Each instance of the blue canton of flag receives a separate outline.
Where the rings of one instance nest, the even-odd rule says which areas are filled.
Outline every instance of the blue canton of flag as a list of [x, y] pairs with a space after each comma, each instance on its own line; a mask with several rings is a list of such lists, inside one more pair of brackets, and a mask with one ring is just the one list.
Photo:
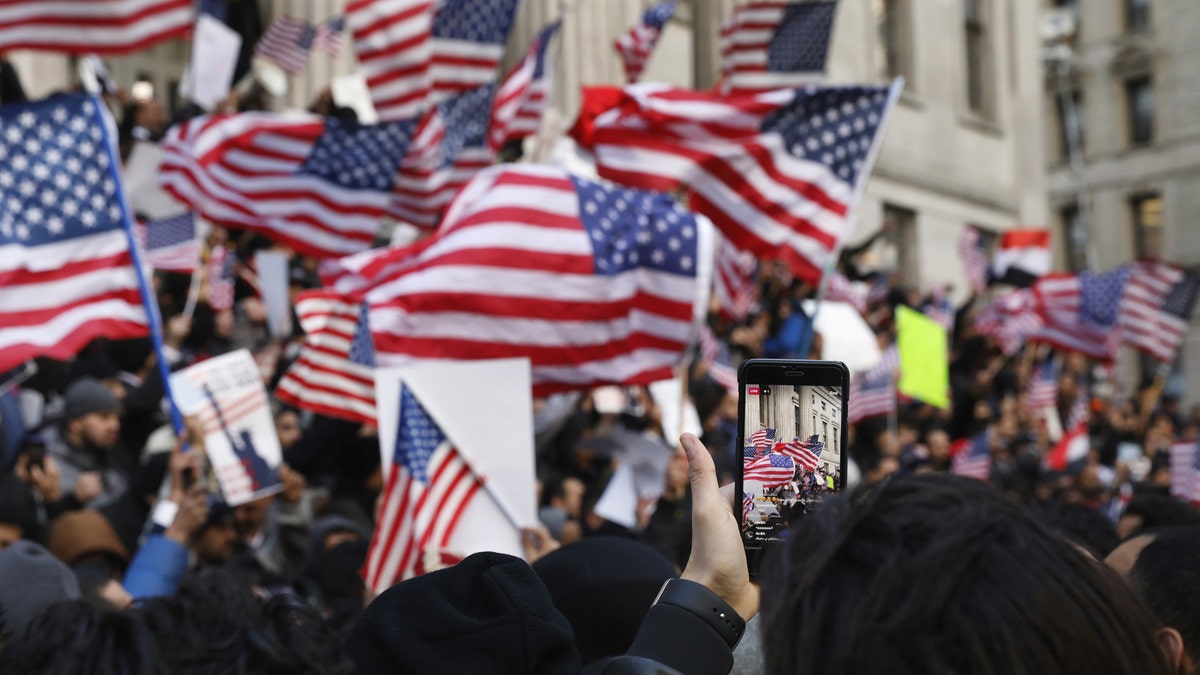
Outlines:
[[1120, 300], [1130, 272], [1128, 266], [1122, 266], [1105, 273], [1095, 274], [1085, 271], [1080, 274], [1080, 316], [1084, 321], [1101, 328], [1109, 328], [1116, 325]]
[[300, 33], [297, 39], [297, 46], [301, 49], [306, 51], [311, 50], [313, 46], [318, 33], [318, 29], [312, 25], [306, 23], [301, 29]]
[[194, 240], [195, 234], [194, 213], [189, 212], [175, 216], [149, 222], [147, 227], [146, 246], [149, 251], [169, 247]]
[[840, 178], [852, 186], [856, 184], [863, 165], [871, 149], [873, 140], [888, 103], [888, 91], [884, 89], [865, 89], [861, 87], [830, 87], [817, 90], [799, 90], [791, 103], [765, 117], [761, 128], [764, 133], [772, 131], [781, 135], [786, 148], [794, 156], [825, 165]]
[[555, 34], [561, 28], [561, 20], [553, 23], [547, 26], [540, 31], [537, 38], [537, 53], [532, 78], [535, 81], [541, 80], [545, 76], [546, 68], [546, 55], [550, 44]]
[[477, 43], [501, 44], [505, 42], [513, 20], [518, 0], [446, 0], [438, 9], [433, 25], [433, 37], [461, 40]]
[[951, 463], [951, 472], [955, 474], [974, 478], [985, 481], [990, 478], [991, 461], [990, 450], [990, 433], [984, 431], [968, 441], [959, 441], [951, 450], [956, 450]]
[[297, 175], [310, 175], [318, 177], [345, 188], [378, 192], [390, 190], [401, 161], [408, 147], [415, 125], [413, 119], [367, 126], [335, 119], [327, 119], [325, 132], [316, 142], [310, 154], [297, 171]]
[[837, 5], [834, 0], [814, 2], [795, 2], [788, 5], [783, 17], [768, 46], [767, 57], [767, 67], [768, 71], [821, 73], [825, 70], [826, 58], [831, 35], [831, 28]]
[[437, 107], [445, 130], [441, 145], [441, 167], [445, 168], [454, 163], [466, 148], [480, 148], [485, 146], [495, 85], [485, 85], [439, 103]]
[[640, 267], [685, 276], [695, 276], [697, 257], [697, 224], [695, 215], [680, 208], [672, 198], [661, 193], [604, 186], [571, 176], [581, 203], [580, 218], [593, 244], [593, 254], [596, 272], [601, 275], [614, 275]]
[[1173, 287], [1164, 300], [1162, 307], [1163, 311], [1173, 316], [1186, 320], [1190, 318], [1200, 292], [1200, 276], [1188, 272], [1181, 281]]
[[644, 15], [643, 23], [648, 26], [661, 30], [666, 23], [672, 18], [676, 10], [676, 2], [671, 1], [659, 3], [648, 9]]
[[744, 458], [748, 459], [752, 459], [757, 458], [758, 454], [756, 448], [753, 446], [744, 446]]
[[429, 484], [428, 465], [433, 454], [446, 439], [445, 435], [408, 388], [404, 387], [401, 393], [399, 420], [400, 429], [397, 437], [393, 458], [396, 464], [405, 466], [414, 478], [423, 483]]
[[360, 316], [349, 348], [349, 360], [353, 363], [373, 368], [375, 367], [375, 353], [373, 341], [370, 331], [368, 306], [364, 303], [360, 311]]
[[804, 442], [810, 452], [819, 457], [823, 451], [825, 444], [819, 440], [819, 434], [813, 434]]

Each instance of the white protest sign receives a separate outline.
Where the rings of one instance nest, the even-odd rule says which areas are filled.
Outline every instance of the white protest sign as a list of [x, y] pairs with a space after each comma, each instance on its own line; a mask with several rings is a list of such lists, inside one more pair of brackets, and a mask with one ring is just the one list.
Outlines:
[[[385, 484], [393, 469], [392, 458], [400, 429], [398, 415], [402, 390], [407, 387], [445, 437], [484, 482], [484, 488], [474, 492], [462, 511], [445, 549], [463, 555], [484, 551], [495, 551], [523, 557], [520, 534], [514, 519], [523, 527], [537, 524], [530, 364], [527, 359], [502, 359], [465, 362], [425, 363], [377, 370], [375, 379], [381, 453]], [[444, 508], [460, 508], [462, 504], [444, 504]]]
[[283, 458], [269, 404], [258, 367], [248, 350], [239, 351], [212, 358], [172, 374], [170, 382], [173, 397], [183, 416], [200, 415], [205, 427], [205, 453], [228, 504], [235, 506], [280, 492], [283, 488], [277, 473]]
[[289, 295], [288, 256], [282, 252], [263, 250], [256, 253], [255, 265], [270, 334], [274, 337], [286, 337], [291, 330], [291, 306]]
[[374, 124], [378, 122], [379, 118], [373, 104], [365, 77], [360, 72], [335, 78], [331, 84], [331, 95], [336, 105], [353, 109], [356, 113], [358, 122], [364, 124]]
[[811, 317], [816, 310], [815, 330], [823, 336], [821, 358], [826, 360], [843, 361], [852, 374], [866, 371], [878, 364], [882, 356], [875, 333], [852, 305], [843, 302], [829, 301], [820, 302], [819, 311], [815, 302], [807, 299], [804, 303], [804, 311]]
[[191, 59], [180, 85], [181, 94], [207, 110], [212, 110], [228, 96], [241, 47], [242, 38], [239, 34], [208, 14], [200, 14], [196, 22], [193, 38]]
[[149, 220], [159, 220], [179, 215], [187, 211], [188, 207], [177, 200], [158, 186], [158, 175], [163, 156], [162, 148], [157, 144], [145, 141], [136, 141], [127, 160], [123, 165], [122, 174], [132, 212]]

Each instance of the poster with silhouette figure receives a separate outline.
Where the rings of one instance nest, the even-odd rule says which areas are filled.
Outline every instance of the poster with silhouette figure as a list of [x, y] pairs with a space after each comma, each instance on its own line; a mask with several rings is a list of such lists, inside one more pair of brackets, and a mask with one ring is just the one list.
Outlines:
[[282, 487], [278, 474], [282, 453], [259, 368], [248, 350], [242, 350], [200, 362], [171, 376], [172, 394], [183, 415], [199, 415], [205, 427], [205, 453], [226, 502], [234, 507], [281, 491]]

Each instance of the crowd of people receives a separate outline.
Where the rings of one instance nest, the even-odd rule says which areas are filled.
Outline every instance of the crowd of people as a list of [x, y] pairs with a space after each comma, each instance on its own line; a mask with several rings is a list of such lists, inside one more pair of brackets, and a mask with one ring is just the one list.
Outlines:
[[[824, 475], [808, 474], [784, 496], [805, 505], [758, 588], [748, 576], [728, 485], [740, 460], [737, 395], [712, 375], [713, 361], [695, 357], [688, 372], [688, 398], [700, 421], [699, 437], [666, 438], [662, 410], [646, 387], [625, 387], [617, 410], [584, 391], [534, 401], [539, 523], [524, 533], [528, 563], [500, 554], [432, 551], [420, 561], [423, 574], [372, 598], [361, 578], [383, 484], [377, 428], [275, 404], [275, 425], [283, 452], [280, 493], [230, 507], [201, 480], [202, 432], [173, 432], [151, 340], [97, 340], [68, 362], [38, 359], [35, 372], [0, 391], [0, 673], [251, 673], [516, 672], [855, 673], [859, 672], [1194, 673], [1200, 663], [1200, 511], [1170, 495], [1170, 445], [1200, 439], [1200, 406], [1182, 411], [1179, 397], [1120, 391], [1093, 362], [1029, 345], [1013, 358], [974, 329], [975, 296], [955, 312], [950, 365], [952, 404], [946, 409], [900, 399], [895, 415], [869, 417], [852, 426], [845, 494], [813, 506], [813, 493], [827, 489]], [[242, 348], [254, 353], [270, 393], [304, 338], [272, 339], [250, 261], [255, 251], [278, 247], [263, 237], [215, 227], [205, 236], [206, 257], [219, 250], [237, 258], [233, 308], [213, 309], [205, 280], [194, 314], [185, 313], [189, 276], [161, 273], [154, 279], [164, 324], [164, 356], [175, 369]], [[825, 334], [809, 341], [803, 302], [818, 291], [765, 261], [758, 272], [757, 302], [744, 318], [709, 316], [727, 367], [751, 357], [821, 358]], [[640, 500], [633, 526], [606, 519], [595, 510], [630, 435], [651, 440], [666, 460], [660, 492]], [[1055, 412], [1065, 421], [1082, 402], [1092, 452], [1064, 469], [1049, 469], [1043, 460], [1055, 440], [1041, 413], [1024, 405], [1031, 372], [1044, 359], [1060, 360]], [[863, 311], [885, 350], [895, 340], [894, 310], [927, 306], [928, 296], [863, 268], [864, 246], [843, 254], [842, 273], [876, 287]], [[953, 442], [989, 432], [987, 480], [951, 476]], [[161, 135], [166, 121], [151, 102], [130, 104], [124, 140]], [[319, 286], [315, 260], [291, 256], [291, 294]]]

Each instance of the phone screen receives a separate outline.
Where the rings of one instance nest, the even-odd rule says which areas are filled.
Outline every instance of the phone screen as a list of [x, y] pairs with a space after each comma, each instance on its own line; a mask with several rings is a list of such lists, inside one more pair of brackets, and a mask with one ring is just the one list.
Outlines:
[[[843, 483], [845, 443], [845, 387], [843, 378], [822, 377], [817, 381], [837, 383], [805, 384], [754, 381], [755, 369], [748, 369], [742, 384], [742, 424], [741, 523], [743, 540], [749, 554], [785, 537], [789, 525], [801, 518], [827, 496], [840, 491]], [[771, 379], [768, 371], [762, 379]]]

